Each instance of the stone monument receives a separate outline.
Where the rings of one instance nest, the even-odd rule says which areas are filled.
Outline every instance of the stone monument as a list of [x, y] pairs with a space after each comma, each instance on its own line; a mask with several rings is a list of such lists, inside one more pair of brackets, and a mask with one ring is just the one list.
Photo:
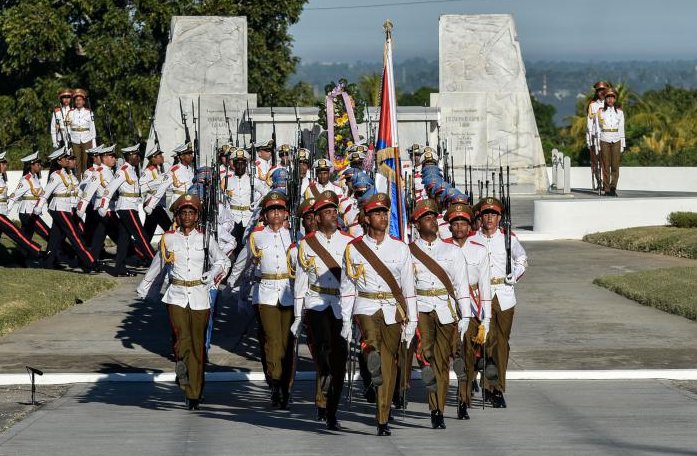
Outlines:
[[546, 191], [548, 185], [544, 157], [525, 77], [525, 70], [513, 19], [511, 15], [444, 15], [439, 18], [439, 93], [431, 95], [431, 106], [440, 108], [441, 138], [447, 141], [448, 149], [453, 154], [456, 183], [464, 184], [464, 167], [474, 165], [473, 179], [491, 179], [491, 171], [498, 171], [499, 163], [510, 166], [511, 193], [533, 193]]
[[[211, 159], [216, 142], [228, 142], [229, 136], [222, 105], [224, 100], [233, 136], [241, 123], [248, 101], [250, 108], [256, 107], [256, 94], [247, 94], [247, 23], [245, 17], [175, 16], [171, 22], [170, 38], [163, 67], [154, 120], [162, 150], [168, 155], [175, 146], [184, 142], [185, 136], [180, 114], [180, 101], [186, 116], [192, 140], [194, 136], [194, 117], [200, 128], [201, 164], [207, 164]], [[154, 135], [151, 129], [146, 150], [154, 148]]]

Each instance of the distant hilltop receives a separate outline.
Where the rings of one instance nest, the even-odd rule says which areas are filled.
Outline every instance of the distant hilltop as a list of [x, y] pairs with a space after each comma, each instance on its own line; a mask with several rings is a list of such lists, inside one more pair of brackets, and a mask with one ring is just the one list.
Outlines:
[[[648, 90], [660, 89], [668, 85], [685, 88], [697, 88], [697, 60], [681, 60], [679, 61], [654, 61], [586, 62], [534, 61], [526, 62], [527, 82], [532, 94], [541, 102], [553, 105], [557, 110], [555, 121], [558, 126], [564, 125], [566, 117], [574, 113], [577, 98], [585, 95], [596, 80], [607, 80], [614, 83], [623, 82], [633, 91], [640, 94]], [[320, 95], [325, 85], [331, 81], [344, 77], [352, 82], [357, 82], [363, 75], [382, 72], [382, 62], [355, 62], [353, 63], [301, 63], [290, 80], [292, 84], [302, 80], [312, 84], [316, 95]], [[422, 86], [438, 88], [438, 61], [419, 58], [411, 58], [395, 64], [395, 77], [398, 90], [402, 92], [413, 92]]]

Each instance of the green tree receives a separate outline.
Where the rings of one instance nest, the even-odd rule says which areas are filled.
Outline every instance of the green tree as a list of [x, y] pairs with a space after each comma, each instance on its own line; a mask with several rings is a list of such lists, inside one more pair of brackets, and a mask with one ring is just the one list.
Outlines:
[[532, 95], [531, 100], [534, 114], [544, 153], [546, 163], [551, 166], [551, 151], [556, 148], [561, 150], [563, 142], [558, 130], [554, 122], [554, 116], [557, 110], [554, 106], [540, 102]]
[[301, 83], [289, 89], [285, 83], [299, 60], [292, 56], [292, 38], [288, 31], [290, 26], [298, 21], [306, 0], [288, 0], [281, 2], [266, 0], [203, 0], [194, 2], [181, 0], [73, 0], [61, 2], [50, 0], [0, 0], [0, 114], [4, 120], [0, 128], [0, 148], [9, 148], [12, 167], [18, 166], [17, 158], [31, 149], [33, 143], [45, 154], [51, 147], [48, 131], [51, 108], [57, 104], [56, 93], [62, 87], [82, 87], [89, 90], [91, 104], [95, 111], [98, 133], [106, 142], [106, 111], [111, 119], [111, 129], [120, 145], [134, 141], [128, 122], [129, 104], [140, 136], [147, 135], [159, 88], [160, 72], [169, 38], [171, 18], [176, 15], [205, 15], [246, 16], [248, 25], [248, 78], [250, 92], [257, 93], [260, 105], [281, 105], [306, 104], [314, 99], [311, 89]]
[[367, 102], [369, 106], [378, 106], [380, 101], [380, 94], [382, 81], [382, 77], [380, 73], [375, 72], [370, 74], [363, 75], [358, 82], [358, 86], [360, 94]]
[[399, 93], [397, 96], [397, 101], [398, 105], [407, 106], [428, 106], [430, 103], [430, 94], [439, 92], [437, 88], [423, 86], [411, 93]]

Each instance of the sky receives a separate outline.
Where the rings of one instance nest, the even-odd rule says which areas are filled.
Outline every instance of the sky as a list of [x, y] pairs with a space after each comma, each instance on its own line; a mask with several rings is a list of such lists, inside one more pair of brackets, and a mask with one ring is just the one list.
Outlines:
[[692, 60], [697, 58], [697, 0], [613, 0], [322, 0], [310, 0], [306, 5], [299, 22], [290, 28], [294, 39], [294, 54], [306, 62], [328, 62], [381, 61], [384, 36], [382, 24], [388, 17], [393, 23], [394, 52], [396, 61], [418, 56], [435, 61], [438, 57], [438, 17], [444, 14], [512, 14], [516, 24], [523, 57], [526, 61], [549, 60], [586, 61], [667, 60]]

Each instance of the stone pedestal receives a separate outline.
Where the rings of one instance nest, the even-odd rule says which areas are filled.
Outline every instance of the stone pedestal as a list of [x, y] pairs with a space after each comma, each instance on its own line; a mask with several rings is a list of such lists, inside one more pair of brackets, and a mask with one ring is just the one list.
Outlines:
[[[221, 141], [227, 141], [228, 133], [223, 114], [224, 99], [234, 136], [236, 126], [235, 119], [240, 122], [248, 100], [250, 108], [256, 107], [256, 95], [247, 93], [247, 25], [245, 17], [174, 16], [171, 23], [170, 39], [163, 68], [155, 114], [154, 124], [157, 130], [161, 146], [167, 155], [175, 146], [184, 142], [185, 136], [180, 114], [179, 103], [180, 98], [186, 115], [192, 139], [194, 135], [194, 117], [200, 120], [201, 163], [209, 163], [217, 137]], [[148, 140], [147, 151], [154, 147], [154, 136], [151, 130]]]
[[512, 16], [508, 15], [446, 15], [439, 18], [439, 56], [440, 68], [439, 93], [431, 95], [431, 106], [440, 108], [441, 118], [441, 138], [447, 141], [449, 151], [453, 155], [456, 183], [463, 185], [465, 166], [474, 166], [473, 180], [491, 180], [491, 171], [498, 171], [499, 164], [510, 167], [511, 193], [545, 192], [548, 186], [543, 153], [525, 77], [525, 71]]

